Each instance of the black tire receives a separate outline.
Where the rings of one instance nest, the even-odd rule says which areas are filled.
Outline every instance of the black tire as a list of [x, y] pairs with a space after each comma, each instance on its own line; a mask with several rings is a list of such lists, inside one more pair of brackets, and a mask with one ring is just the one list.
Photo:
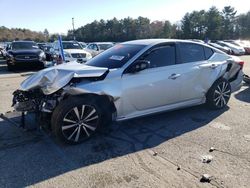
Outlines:
[[222, 78], [215, 81], [215, 82], [211, 87], [208, 92], [206, 98], [206, 103], [208, 106], [209, 107], [213, 109], [220, 109], [224, 108], [227, 104], [230, 98], [231, 94], [231, 86], [229, 82], [226, 79]]
[[250, 77], [248, 75], [244, 75], [243, 79], [245, 83], [250, 84]]
[[52, 130], [58, 140], [65, 143], [70, 144], [77, 144], [81, 143], [89, 138], [99, 130], [105, 123], [105, 118], [104, 113], [95, 99], [96, 98], [74, 97], [70, 97], [63, 101], [57, 106], [52, 115], [51, 122]]
[[8, 63], [7, 64], [7, 70], [10, 71], [14, 71], [15, 70], [15, 66]]

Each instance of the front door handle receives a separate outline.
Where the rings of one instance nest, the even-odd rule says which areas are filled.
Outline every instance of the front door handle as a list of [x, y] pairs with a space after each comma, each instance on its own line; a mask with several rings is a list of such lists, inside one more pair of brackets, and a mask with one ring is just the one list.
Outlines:
[[175, 73], [168, 77], [168, 78], [174, 80], [179, 77], [181, 76], [181, 74], [177, 74]]

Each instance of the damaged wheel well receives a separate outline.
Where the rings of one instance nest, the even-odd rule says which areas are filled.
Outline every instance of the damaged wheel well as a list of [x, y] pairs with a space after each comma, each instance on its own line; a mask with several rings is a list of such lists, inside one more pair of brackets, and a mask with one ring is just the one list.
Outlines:
[[88, 100], [93, 100], [93, 99], [97, 101], [98, 104], [100, 104], [100, 106], [103, 110], [103, 111], [108, 113], [109, 111], [111, 114], [116, 112], [116, 108], [113, 101], [114, 101], [112, 96], [104, 95], [100, 95], [92, 93], [84, 93], [86, 94], [74, 95], [69, 95], [66, 97], [64, 98], [75, 97], [82, 97], [90, 99]]

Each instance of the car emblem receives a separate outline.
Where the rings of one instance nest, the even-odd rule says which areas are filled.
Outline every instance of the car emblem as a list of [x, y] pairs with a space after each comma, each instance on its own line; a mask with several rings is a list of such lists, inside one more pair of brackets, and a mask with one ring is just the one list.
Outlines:
[[25, 59], [29, 59], [29, 56], [25, 56]]

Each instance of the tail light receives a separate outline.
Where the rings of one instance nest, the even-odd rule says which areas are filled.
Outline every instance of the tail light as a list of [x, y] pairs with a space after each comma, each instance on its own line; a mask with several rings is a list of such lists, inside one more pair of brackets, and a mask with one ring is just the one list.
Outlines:
[[237, 63], [241, 66], [242, 69], [244, 65], [244, 61], [241, 61]]

